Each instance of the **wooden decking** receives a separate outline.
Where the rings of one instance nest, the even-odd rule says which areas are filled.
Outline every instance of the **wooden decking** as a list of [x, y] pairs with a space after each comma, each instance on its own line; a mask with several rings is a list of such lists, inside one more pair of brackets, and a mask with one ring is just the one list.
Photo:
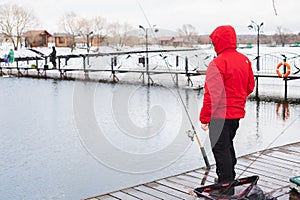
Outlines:
[[[278, 198], [278, 200], [300, 200], [300, 195], [289, 189], [289, 178], [300, 175], [300, 142], [296, 143], [270, 149], [239, 157], [236, 167], [237, 176], [244, 177], [255, 175], [259, 176], [258, 186], [267, 194]], [[132, 200], [143, 199], [152, 200], [162, 199], [173, 200], [183, 199], [187, 200], [196, 199], [203, 199], [193, 196], [191, 191], [195, 188], [200, 186], [213, 184], [214, 180], [216, 177], [215, 166], [212, 166], [212, 169], [208, 170], [202, 168], [186, 172], [178, 175], [165, 178], [133, 187], [120, 190], [94, 197], [87, 198], [87, 200], [115, 200], [119, 199]]]

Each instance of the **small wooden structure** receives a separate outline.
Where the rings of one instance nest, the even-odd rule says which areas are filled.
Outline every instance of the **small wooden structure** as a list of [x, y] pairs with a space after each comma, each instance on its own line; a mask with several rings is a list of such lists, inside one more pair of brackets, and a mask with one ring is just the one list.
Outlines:
[[173, 40], [176, 38], [172, 37], [160, 37], [159, 39], [158, 37], [159, 44], [163, 46], [172, 46], [173, 44]]
[[48, 32], [45, 30], [31, 30], [24, 33], [23, 36], [25, 39], [25, 47], [48, 47], [48, 45], [49, 37], [53, 36]]
[[55, 46], [58, 47], [71, 47], [73, 42], [71, 41], [73, 41], [72, 37], [73, 39], [72, 35], [71, 35], [67, 33], [54, 33], [52, 37], [54, 38]]
[[173, 46], [176, 47], [182, 47], [184, 44], [184, 38], [175, 38], [173, 41]]
[[162, 37], [158, 38], [159, 44], [163, 46], [169, 46], [182, 47], [184, 44], [184, 38], [180, 37], [175, 37], [169, 36], [171, 37]]
[[94, 35], [90, 38], [91, 42], [90, 40], [91, 43], [91, 46], [101, 46], [102, 42], [104, 41], [105, 37], [100, 35]]
[[[243, 177], [257, 175], [259, 176], [258, 185], [265, 193], [281, 200], [295, 200], [300, 198], [300, 195], [293, 191], [289, 187], [289, 178], [299, 175], [300, 161], [299, 162], [300, 152], [300, 142], [296, 143], [274, 148], [243, 156], [239, 158], [236, 167], [237, 177]], [[212, 166], [212, 169], [208, 170], [204, 168], [201, 168], [151, 182], [124, 189], [93, 197], [88, 198], [85, 200], [98, 200], [102, 199], [111, 200], [127, 199], [134, 200], [146, 199], [157, 200], [167, 199], [182, 200], [186, 200], [205, 199], [203, 198], [197, 198], [193, 192], [194, 188], [212, 184], [217, 176], [215, 172], [215, 166]]]

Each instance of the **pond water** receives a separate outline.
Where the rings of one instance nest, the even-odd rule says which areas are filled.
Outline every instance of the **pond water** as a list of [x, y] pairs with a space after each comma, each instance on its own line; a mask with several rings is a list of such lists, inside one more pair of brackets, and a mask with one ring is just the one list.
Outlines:
[[[210, 149], [208, 134], [200, 130], [198, 115], [202, 103], [203, 91], [163, 86], [150, 87], [139, 85], [99, 83], [75, 81], [64, 81], [23, 78], [0, 78], [0, 103], [1, 107], [0, 118], [0, 153], [0, 195], [2, 199], [80, 199], [150, 181], [205, 166], [198, 145], [187, 137], [186, 131], [191, 130], [191, 122], [195, 126], [199, 136], [206, 149], [210, 162], [214, 162]], [[279, 102], [252, 101], [248, 100], [246, 107], [246, 117], [242, 121], [235, 140], [236, 151], [239, 156], [267, 148], [300, 141], [300, 104], [283, 104]], [[265, 94], [281, 94], [281, 88], [277, 87], [270, 90], [268, 84], [261, 91]], [[300, 87], [296, 84], [288, 96], [293, 96], [293, 91], [300, 91]], [[187, 107], [188, 116], [184, 108], [183, 104]]]

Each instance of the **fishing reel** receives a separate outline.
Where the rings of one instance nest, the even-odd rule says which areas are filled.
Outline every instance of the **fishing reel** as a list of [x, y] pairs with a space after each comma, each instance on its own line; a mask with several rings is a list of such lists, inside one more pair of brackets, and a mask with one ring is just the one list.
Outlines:
[[186, 132], [187, 136], [192, 140], [190, 141], [194, 141], [194, 135], [195, 135], [193, 131], [191, 130], [187, 130]]

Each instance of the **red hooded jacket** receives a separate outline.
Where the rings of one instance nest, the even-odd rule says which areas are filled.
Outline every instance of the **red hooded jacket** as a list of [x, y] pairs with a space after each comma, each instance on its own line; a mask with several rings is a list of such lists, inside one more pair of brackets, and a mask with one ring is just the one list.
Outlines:
[[203, 102], [203, 106], [200, 113], [200, 119], [201, 123], [206, 124], [210, 122], [211, 118], [234, 119], [242, 118], [246, 115], [244, 109], [247, 97], [253, 90], [255, 85], [253, 73], [250, 60], [244, 55], [236, 51], [236, 33], [232, 26], [221, 26], [216, 28], [210, 36], [217, 56], [209, 65], [207, 70], [204, 88], [205, 90]]

